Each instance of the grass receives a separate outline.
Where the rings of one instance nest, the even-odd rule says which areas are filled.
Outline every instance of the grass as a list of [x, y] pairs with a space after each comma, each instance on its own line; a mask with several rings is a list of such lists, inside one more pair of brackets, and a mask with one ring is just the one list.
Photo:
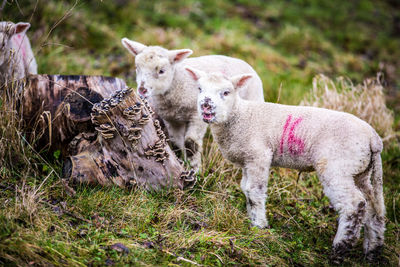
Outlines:
[[354, 86], [351, 81], [340, 76], [336, 83], [322, 74], [317, 76], [313, 79], [313, 90], [310, 95], [310, 99], [301, 102], [302, 105], [322, 107], [335, 110], [347, 112], [355, 115], [372, 125], [379, 135], [382, 137], [383, 141], [389, 141], [397, 136], [392, 129], [394, 122], [393, 112], [387, 108], [383, 85], [379, 73], [377, 78], [367, 79], [361, 84]]
[[[107, 265], [267, 265], [276, 266], [329, 265], [328, 255], [336, 229], [336, 214], [331, 208], [314, 173], [299, 174], [292, 170], [275, 168], [271, 172], [268, 191], [267, 214], [271, 227], [265, 231], [249, 227], [244, 197], [239, 187], [241, 172], [221, 157], [210, 135], [206, 136], [203, 169], [194, 188], [183, 191], [170, 189], [160, 192], [128, 191], [113, 187], [109, 188], [78, 186], [76, 196], [69, 196], [64, 190], [59, 178], [62, 163], [56, 154], [37, 154], [25, 141], [15, 109], [17, 102], [12, 90], [2, 90], [0, 97], [0, 265], [102, 266]], [[171, 49], [189, 47], [195, 51], [194, 56], [219, 53], [244, 59], [252, 65], [262, 78], [267, 101], [296, 105], [303, 100], [311, 104], [346, 110], [360, 115], [367, 100], [374, 103], [366, 113], [383, 136], [391, 136], [400, 130], [399, 101], [400, 71], [400, 38], [398, 20], [399, 5], [393, 1], [319, 1], [315, 0], [295, 1], [199, 1], [191, 0], [169, 1], [94, 1], [31, 1], [6, 3], [1, 20], [31, 21], [32, 27], [28, 32], [38, 63], [40, 73], [63, 74], [109, 75], [124, 78], [128, 84], [135, 86], [133, 59], [122, 47], [119, 39], [126, 37], [148, 44], [158, 44]], [[384, 190], [387, 218], [386, 243], [381, 264], [398, 265], [400, 252], [400, 193], [399, 178], [400, 150], [397, 138], [388, 139], [382, 156], [384, 167]], [[321, 72], [333, 95], [349, 101], [333, 102], [319, 90], [323, 85], [313, 88], [313, 78]], [[360, 241], [343, 264], [351, 266], [368, 266], [363, 257]], [[376, 86], [363, 86], [363, 79], [376, 76], [378, 70], [384, 74], [384, 81]], [[346, 76], [351, 83], [330, 82], [340, 76]], [[384, 108], [382, 90], [390, 110]]]

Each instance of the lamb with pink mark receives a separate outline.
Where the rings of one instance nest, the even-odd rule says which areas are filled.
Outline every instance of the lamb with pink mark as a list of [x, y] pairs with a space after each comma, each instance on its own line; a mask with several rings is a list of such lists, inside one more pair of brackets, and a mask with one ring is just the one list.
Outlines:
[[20, 22], [15, 24], [11, 22], [4, 22], [0, 22], [0, 87], [10, 82], [21, 79], [30, 74], [37, 74], [37, 65], [26, 32], [30, 27], [29, 23]]
[[244, 99], [263, 102], [264, 100], [262, 84], [261, 80], [251, 66], [242, 60], [230, 57], [218, 55], [211, 55], [192, 58], [187, 58], [192, 54], [192, 50], [188, 49], [168, 50], [159, 46], [147, 46], [123, 37], [122, 43], [129, 52], [135, 56], [136, 74], [136, 79], [138, 87], [138, 93], [144, 97], [148, 98], [150, 104], [158, 115], [164, 120], [171, 141], [183, 154], [185, 159], [189, 160], [194, 169], [199, 169], [201, 165], [201, 157], [203, 138], [207, 128], [207, 124], [202, 121], [198, 115], [196, 105], [198, 92], [197, 87], [197, 83], [190, 78], [189, 74], [185, 71], [184, 66], [187, 65], [206, 71], [215, 71], [223, 73], [228, 76], [252, 72], [254, 79], [248, 85], [241, 88], [239, 94]]
[[367, 123], [348, 113], [313, 107], [283, 105], [264, 102], [253, 102], [242, 99], [238, 96], [238, 90], [252, 79], [252, 74], [244, 74], [227, 78], [218, 73], [208, 73], [189, 67], [185, 67], [193, 80], [197, 82], [200, 90], [197, 103], [198, 112], [203, 120], [210, 124], [211, 131], [224, 157], [243, 169], [241, 187], [247, 199], [247, 209], [252, 225], [263, 228], [268, 226], [265, 209], [269, 171], [271, 166], [291, 168], [303, 171], [315, 170], [323, 186], [323, 191], [339, 214], [338, 230], [333, 242], [332, 262], [341, 262], [345, 254], [356, 242], [360, 236], [360, 229], [364, 225], [364, 251], [369, 259], [374, 259], [382, 249], [385, 229], [385, 209], [382, 188], [382, 166], [380, 153], [383, 147], [382, 141], [374, 129]]

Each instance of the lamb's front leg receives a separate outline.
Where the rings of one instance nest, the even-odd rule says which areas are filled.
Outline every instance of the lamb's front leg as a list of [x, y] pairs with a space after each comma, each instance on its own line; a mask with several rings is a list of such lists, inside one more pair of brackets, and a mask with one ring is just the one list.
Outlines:
[[184, 139], [184, 144], [185, 152], [184, 150], [185, 159], [189, 160], [191, 165], [197, 173], [201, 166], [201, 157], [203, 142], [203, 138], [206, 132], [207, 128], [207, 124], [199, 120], [195, 120], [197, 121], [192, 121], [188, 123]]
[[266, 218], [265, 206], [265, 202], [267, 197], [267, 193], [269, 170], [272, 158], [272, 153], [266, 153], [259, 157], [255, 158], [254, 160], [246, 164], [243, 170], [243, 175], [241, 183], [241, 187], [246, 197], [247, 209], [248, 215], [250, 218], [252, 226], [256, 226], [260, 228], [264, 228], [268, 227], [268, 222]]
[[185, 124], [177, 123], [164, 120], [165, 125], [168, 132], [168, 136], [172, 144], [172, 148], [175, 153], [179, 156], [179, 153], [184, 151], [184, 142], [185, 128]]

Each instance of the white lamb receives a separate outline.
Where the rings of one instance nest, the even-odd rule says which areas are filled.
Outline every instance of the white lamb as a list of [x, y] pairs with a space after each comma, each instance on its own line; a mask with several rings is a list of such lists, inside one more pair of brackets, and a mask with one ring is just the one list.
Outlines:
[[30, 74], [37, 74], [37, 65], [26, 32], [30, 28], [30, 23], [20, 22], [15, 24], [11, 22], [4, 22], [0, 22], [0, 88], [6, 83], [23, 78]]
[[382, 166], [380, 154], [383, 147], [381, 139], [369, 124], [348, 113], [312, 107], [294, 106], [246, 101], [238, 97], [237, 91], [251, 80], [252, 74], [239, 75], [229, 78], [217, 73], [207, 74], [197, 69], [186, 67], [187, 71], [198, 83], [200, 91], [198, 98], [198, 110], [204, 121], [209, 123], [213, 135], [224, 157], [243, 169], [241, 188], [246, 196], [248, 214], [253, 225], [263, 228], [268, 225], [265, 213], [265, 202], [267, 194], [267, 186], [270, 166], [286, 167], [306, 171], [316, 170], [325, 192], [339, 215], [338, 231], [333, 242], [333, 260], [340, 263], [345, 253], [354, 245], [360, 235], [360, 228], [365, 225], [364, 251], [371, 260], [379, 253], [383, 245], [385, 226], [385, 209], [382, 188]]
[[262, 102], [264, 101], [262, 84], [261, 80], [251, 66], [245, 62], [241, 60], [229, 57], [216, 55], [185, 59], [193, 53], [190, 49], [168, 50], [158, 46], [146, 46], [123, 37], [122, 43], [135, 57], [136, 72], [137, 74], [136, 78], [139, 94], [149, 98], [150, 103], [156, 112], [164, 121], [169, 134], [169, 137], [173, 144], [182, 151], [185, 158], [189, 159], [192, 166], [196, 169], [200, 168], [203, 137], [208, 126], [202, 121], [197, 113], [196, 105], [198, 92], [197, 85], [184, 69], [185, 64], [206, 71], [219, 71], [228, 76], [246, 73], [252, 73], [255, 77], [247, 86], [243, 86], [240, 90], [239, 95], [245, 99]]

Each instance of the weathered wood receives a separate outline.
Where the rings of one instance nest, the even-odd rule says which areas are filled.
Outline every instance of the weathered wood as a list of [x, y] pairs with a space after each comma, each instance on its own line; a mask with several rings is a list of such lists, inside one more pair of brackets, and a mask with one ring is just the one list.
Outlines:
[[161, 128], [159, 120], [153, 118], [153, 113], [146, 100], [141, 99], [133, 90], [127, 88], [124, 81], [116, 78], [108, 78], [99, 76], [30, 75], [27, 79], [22, 93], [21, 104], [25, 132], [36, 148], [45, 149], [60, 149], [67, 159], [63, 168], [63, 176], [71, 182], [107, 185], [115, 184], [121, 187], [127, 187], [136, 185], [148, 188], [158, 189], [164, 186], [176, 186], [181, 188], [185, 185], [189, 185], [195, 182], [193, 171], [186, 171], [169, 147], [164, 133]]
[[161, 129], [159, 121], [152, 118], [153, 113], [146, 100], [139, 98], [133, 89], [124, 89], [116, 92], [111, 98], [105, 99], [94, 105], [91, 118], [96, 130], [95, 134], [83, 133], [74, 138], [69, 147], [69, 153], [74, 154], [67, 161], [64, 170], [64, 175], [71, 181], [85, 183], [107, 185], [115, 184], [121, 187], [138, 185], [150, 189], [157, 189], [163, 186], [177, 186], [181, 188], [187, 183], [194, 183], [193, 171], [187, 172], [171, 150], [166, 141], [165, 135]]
[[82, 132], [95, 131], [90, 120], [90, 113], [94, 103], [101, 101], [103, 98], [111, 96], [113, 92], [123, 89], [127, 86], [122, 79], [100, 76], [66, 75], [31, 75], [27, 77], [23, 92], [22, 103], [22, 112], [25, 126], [25, 130], [28, 134], [30, 142], [36, 144], [36, 148], [43, 149], [61, 149], [65, 155], [65, 149], [70, 141], [78, 134]]

